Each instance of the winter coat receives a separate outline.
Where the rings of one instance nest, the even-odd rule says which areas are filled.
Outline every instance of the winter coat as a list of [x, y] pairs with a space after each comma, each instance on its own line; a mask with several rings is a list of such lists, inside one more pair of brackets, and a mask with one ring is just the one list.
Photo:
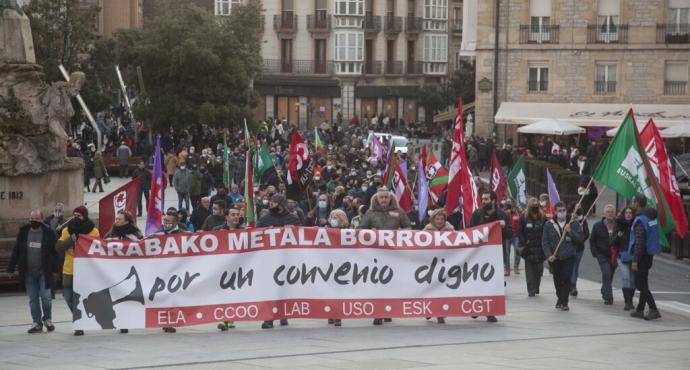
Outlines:
[[140, 190], [149, 190], [152, 178], [152, 175], [150, 171], [146, 168], [140, 169], [142, 168], [137, 167], [133, 173], [131, 178], [135, 178], [139, 177], [140, 179]]
[[93, 173], [95, 178], [97, 179], [101, 179], [107, 175], [107, 171], [101, 151], [96, 151], [94, 156], [93, 167]]
[[174, 175], [173, 182], [174, 187], [176, 191], [183, 193], [189, 193], [189, 177], [190, 173], [189, 169], [185, 168], [185, 169], [178, 168]]
[[219, 215], [214, 215], [212, 214], [206, 218], [203, 223], [202, 227], [203, 231], [208, 231], [212, 230], [216, 227], [225, 223], [226, 221], [225, 216]]
[[170, 175], [174, 175], [176, 172], [178, 163], [177, 158], [178, 157], [173, 154], [170, 153], [166, 155], [164, 162], [165, 162], [166, 174]]
[[189, 185], [189, 192], [190, 196], [200, 196], [201, 192], [202, 182], [203, 175], [197, 170], [192, 170], [189, 175], [188, 179]]
[[627, 254], [627, 251], [629, 243], [630, 232], [632, 221], [628, 222], [620, 218], [617, 217], [612, 240], [612, 244], [617, 250], [619, 255], [622, 259], [626, 259], [631, 260], [631, 258], [626, 258], [621, 254]]
[[[72, 286], [73, 267], [75, 242], [71, 237], [69, 225], [68, 225], [62, 229], [62, 233], [55, 246], [58, 253], [64, 253], [65, 257], [62, 271], [63, 275], [63, 286]], [[99, 231], [94, 225], [90, 231], [84, 234], [97, 238], [100, 236]]]
[[[556, 258], [560, 260], [564, 260], [576, 256], [576, 243], [582, 243], [584, 239], [584, 235], [581, 227], [578, 222], [570, 222], [571, 231], [567, 233], [557, 253]], [[544, 253], [547, 257], [552, 255], [558, 245], [561, 235], [560, 229], [555, 220], [552, 219], [545, 223], [542, 241], [542, 246]], [[569, 220], [566, 220], [565, 226], [567, 225]]]
[[[57, 237], [54, 231], [50, 229], [47, 225], [41, 224], [42, 233], [41, 250], [41, 263], [47, 289], [48, 288], [54, 289], [54, 283], [53, 274], [59, 272], [59, 267], [57, 263], [59, 261], [59, 257], [55, 248]], [[20, 229], [16, 239], [15, 245], [11, 255], [7, 271], [12, 273], [18, 268], [20, 282], [23, 284], [26, 278], [28, 266], [28, 236], [30, 225], [23, 225]]]
[[121, 166], [128, 165], [129, 161], [129, 160], [132, 155], [131, 149], [127, 146], [127, 145], [123, 144], [118, 147], [117, 152], [118, 153], [116, 153], [118, 161]]
[[[608, 229], [605, 223], [607, 221], [603, 218], [594, 224], [591, 232], [590, 247], [591, 252], [593, 257], [597, 258], [599, 255], [610, 258], [611, 253], [610, 248], [612, 244], [612, 237], [614, 234], [609, 235]], [[613, 231], [615, 234], [615, 220], [614, 225]]]
[[271, 212], [260, 218], [257, 227], [267, 227], [272, 226], [276, 227], [290, 225], [299, 226], [300, 222], [298, 217], [292, 213], [289, 213], [286, 209], [281, 212], [276, 214]]
[[542, 245], [542, 241], [546, 219], [541, 213], [536, 220], [527, 213], [525, 213], [520, 216], [518, 228], [519, 248], [521, 252], [521, 255], [526, 261], [539, 263], [544, 261], [546, 258]]
[[412, 226], [407, 215], [403, 210], [399, 208], [398, 203], [394, 196], [391, 196], [391, 200], [388, 207], [382, 207], [378, 201], [377, 196], [373, 196], [370, 201], [370, 207], [364, 216], [359, 227], [361, 229], [378, 229], [385, 230], [408, 229]]
[[503, 238], [503, 244], [504, 249], [508, 240], [512, 239], [513, 233], [511, 226], [511, 222], [505, 212], [500, 209], [496, 208], [494, 214], [488, 214], [482, 207], [473, 213], [470, 222], [470, 226], [474, 227], [479, 225], [502, 220], [504, 223], [502, 236]]
[[205, 222], [206, 218], [212, 214], [211, 210], [207, 209], [201, 206], [194, 208], [194, 209], [190, 217], [190, 221], [194, 227], [195, 230], [202, 230], [204, 222]]

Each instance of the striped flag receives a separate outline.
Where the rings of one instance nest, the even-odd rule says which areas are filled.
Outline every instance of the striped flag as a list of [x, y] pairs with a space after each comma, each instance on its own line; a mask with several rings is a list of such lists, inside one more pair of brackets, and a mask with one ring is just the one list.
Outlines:
[[547, 188], [549, 199], [550, 205], [548, 210], [545, 211], [548, 213], [555, 214], [555, 204], [560, 202], [560, 197], [556, 185], [548, 168], [546, 169], [547, 181]]
[[153, 174], [150, 188], [151, 190], [149, 202], [147, 210], [147, 218], [145, 232], [147, 236], [158, 232], [162, 226], [162, 219], [164, 204], [164, 191], [166, 186], [165, 177], [163, 173], [162, 166], [160, 142], [160, 135], [157, 135], [154, 155], [153, 170]]
[[245, 180], [244, 195], [246, 204], [245, 209], [245, 217], [247, 226], [251, 228], [255, 227], [256, 225], [255, 206], [253, 188], [253, 171], [252, 150], [250, 149], [246, 151], [245, 170]]

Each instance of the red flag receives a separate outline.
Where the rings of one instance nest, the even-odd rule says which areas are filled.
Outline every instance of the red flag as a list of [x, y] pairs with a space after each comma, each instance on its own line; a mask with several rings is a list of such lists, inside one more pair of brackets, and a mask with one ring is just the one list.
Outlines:
[[411, 212], [413, 208], [412, 196], [409, 188], [407, 185], [407, 179], [400, 166], [397, 162], [394, 165], [394, 173], [392, 181], [392, 185], [391, 190], [396, 197], [398, 201], [400, 208], [407, 213]]
[[489, 186], [491, 190], [495, 192], [499, 201], [503, 199], [507, 188], [507, 179], [505, 174], [497, 159], [495, 150], [492, 153], [492, 162], [490, 174], [490, 182]]
[[654, 123], [652, 119], [650, 119], [640, 134], [641, 143], [652, 165], [652, 169], [654, 173], [659, 181], [661, 188], [675, 222], [676, 230], [677, 233], [682, 239], [688, 231], [688, 220], [684, 208], [677, 181], [672, 169], [672, 165], [659, 131]]
[[465, 153], [463, 119], [462, 118], [462, 99], [460, 98], [458, 103], [455, 130], [454, 134], [449, 167], [448, 190], [447, 192], [445, 209], [447, 214], [452, 215], [462, 199], [463, 217], [464, 225], [468, 225], [473, 212], [479, 208], [477, 189], [473, 182], [472, 175], [469, 169], [467, 159]]
[[107, 195], [99, 201], [99, 229], [104, 235], [112, 227], [115, 218], [118, 212], [122, 210], [128, 211], [136, 218], [137, 210], [138, 193], [140, 185], [140, 178], [137, 177]]
[[423, 145], [422, 149], [420, 153], [420, 158], [423, 170], [424, 169], [426, 169], [427, 165], [427, 156], [428, 158], [427, 152], [426, 145]]
[[296, 182], [300, 179], [300, 172], [309, 161], [310, 156], [308, 148], [298, 130], [293, 130], [289, 151], [289, 160], [287, 178], [288, 185], [290, 185]]

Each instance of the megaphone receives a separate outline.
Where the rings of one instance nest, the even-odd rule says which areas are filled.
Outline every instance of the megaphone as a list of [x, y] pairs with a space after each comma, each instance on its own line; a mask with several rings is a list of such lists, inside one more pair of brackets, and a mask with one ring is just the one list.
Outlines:
[[128, 276], [118, 283], [112, 286], [90, 294], [83, 301], [84, 308], [88, 317], [93, 318], [98, 322], [102, 329], [114, 329], [113, 320], [117, 317], [113, 307], [119, 303], [131, 301], [138, 302], [143, 305], [145, 304], [143, 290], [136, 269], [132, 266]]

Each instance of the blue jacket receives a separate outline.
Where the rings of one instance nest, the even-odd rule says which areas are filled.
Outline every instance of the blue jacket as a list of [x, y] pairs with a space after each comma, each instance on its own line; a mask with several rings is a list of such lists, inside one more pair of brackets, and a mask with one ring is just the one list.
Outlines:
[[[564, 260], [575, 256], [576, 252], [576, 244], [584, 242], [584, 235], [581, 226], [578, 222], [572, 222], [570, 225], [572, 230], [566, 234], [562, 243], [555, 257], [560, 260]], [[561, 235], [560, 229], [554, 220], [552, 219], [545, 223], [542, 241], [542, 246], [544, 250], [544, 254], [548, 257], [552, 255], [558, 245]]]

